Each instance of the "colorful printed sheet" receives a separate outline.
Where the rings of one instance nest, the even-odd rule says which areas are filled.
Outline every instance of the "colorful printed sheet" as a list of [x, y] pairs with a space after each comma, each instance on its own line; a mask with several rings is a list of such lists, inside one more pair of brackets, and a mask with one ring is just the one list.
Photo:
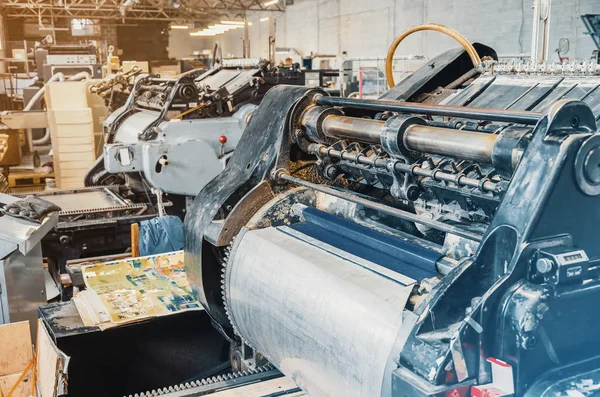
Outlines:
[[192, 294], [185, 272], [183, 259], [184, 255], [183, 251], [174, 252], [144, 257], [132, 258], [86, 266], [82, 268], [82, 274], [88, 291], [92, 291], [96, 294], [106, 310], [111, 322], [116, 324], [137, 321], [145, 318], [166, 315], [188, 310], [202, 310], [201, 306]]

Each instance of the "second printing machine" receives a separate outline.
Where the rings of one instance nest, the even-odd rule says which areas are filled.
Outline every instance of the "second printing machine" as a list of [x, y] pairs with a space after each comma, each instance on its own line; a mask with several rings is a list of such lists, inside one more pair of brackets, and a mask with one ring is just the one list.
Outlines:
[[277, 84], [304, 85], [304, 74], [298, 70], [281, 71], [258, 59], [225, 60], [198, 76], [192, 71], [172, 79], [161, 78], [155, 75], [145, 75], [138, 77], [126, 104], [112, 114], [105, 122], [105, 135], [107, 142], [104, 149], [104, 158], [88, 175], [85, 185], [95, 185], [115, 180], [118, 175], [127, 175], [129, 179], [142, 179], [151, 186], [168, 194], [191, 197], [195, 196], [203, 186], [223, 169], [237, 144], [252, 113], [267, 91]]
[[57, 273], [65, 273], [67, 260], [121, 253], [130, 247], [130, 224], [153, 217], [163, 212], [182, 217], [185, 212], [186, 198], [191, 199], [209, 181], [224, 169], [252, 113], [267, 91], [277, 84], [304, 84], [304, 75], [298, 70], [281, 72], [264, 61], [256, 59], [224, 60], [207, 72], [193, 71], [173, 79], [144, 74], [137, 77], [126, 104], [111, 114], [104, 124], [106, 142], [103, 155], [85, 177], [85, 188], [42, 192], [37, 195], [58, 205], [63, 209], [57, 227], [42, 240], [44, 255], [57, 262]]

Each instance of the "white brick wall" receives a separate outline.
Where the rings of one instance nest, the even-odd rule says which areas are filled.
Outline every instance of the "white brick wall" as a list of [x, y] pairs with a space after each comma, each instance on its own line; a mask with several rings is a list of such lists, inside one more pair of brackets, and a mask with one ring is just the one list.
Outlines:
[[[277, 29], [276, 38], [278, 47], [294, 47], [307, 57], [310, 53], [339, 54], [345, 50], [350, 57], [370, 56], [384, 56], [394, 37], [410, 26], [426, 22], [442, 23], [456, 29], [472, 41], [477, 41], [491, 46], [499, 53], [529, 52], [531, 44], [532, 0], [295, 0], [293, 6], [288, 6], [285, 14], [276, 13]], [[550, 47], [553, 52], [562, 36], [570, 40], [570, 50], [566, 56], [573, 58], [588, 58], [594, 48], [592, 40], [584, 34], [585, 29], [579, 16], [585, 13], [600, 13], [600, 0], [552, 0], [551, 32]], [[453, 40], [435, 32], [416, 33], [404, 41], [396, 54], [421, 54], [433, 57], [448, 48], [456, 45]], [[267, 57], [268, 23], [258, 21], [267, 13], [253, 13], [248, 18], [254, 23], [250, 28], [251, 56]], [[243, 32], [238, 30], [216, 37], [222, 44], [225, 52], [241, 57]], [[215, 39], [194, 38], [194, 47], [211, 48]], [[189, 41], [181, 42], [170, 47], [179, 49], [177, 55], [171, 50], [172, 56], [179, 56]]]

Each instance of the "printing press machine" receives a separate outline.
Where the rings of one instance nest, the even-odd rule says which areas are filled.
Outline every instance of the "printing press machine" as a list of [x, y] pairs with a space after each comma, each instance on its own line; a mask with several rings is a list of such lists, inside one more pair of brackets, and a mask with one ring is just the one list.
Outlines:
[[600, 345], [597, 331], [600, 251], [593, 229], [600, 219], [600, 136], [596, 134], [600, 112], [600, 67], [588, 61], [572, 67], [497, 63], [495, 51], [477, 43], [466, 50], [451, 50], [437, 57], [375, 101], [332, 98], [320, 89], [279, 86], [270, 91], [253, 115], [225, 171], [202, 189], [186, 217], [186, 268], [195, 292], [221, 333], [232, 342], [232, 367], [242, 369], [269, 362], [311, 396], [444, 396], [515, 395], [519, 396], [592, 395], [600, 386]]
[[[439, 54], [376, 100], [332, 98], [323, 89], [281, 85], [270, 89], [253, 113], [224, 171], [204, 185], [185, 214], [185, 259], [188, 278], [205, 311], [200, 333], [208, 326], [216, 328], [221, 341], [189, 339], [190, 352], [221, 343], [229, 349], [224, 363], [204, 379], [186, 377], [160, 389], [153, 384], [131, 396], [271, 395], [344, 396], [591, 396], [600, 389], [600, 337], [597, 332], [600, 251], [593, 228], [600, 219], [600, 135], [600, 65], [590, 61], [562, 65], [498, 62], [494, 50], [478, 43]], [[294, 383], [268, 393], [252, 394], [249, 388], [283, 375]], [[165, 340], [159, 351], [169, 351]]]
[[107, 180], [111, 181], [129, 179], [144, 180], [149, 185], [166, 193], [193, 198], [203, 186], [223, 169], [241, 136], [252, 113], [267, 91], [278, 84], [304, 85], [304, 73], [296, 69], [283, 71], [270, 66], [268, 62], [258, 59], [235, 59], [221, 61], [214, 67], [198, 76], [192, 71], [175, 78], [161, 78], [155, 75], [142, 75], [137, 78], [131, 93], [125, 105], [111, 114], [104, 123], [106, 143], [103, 156], [85, 179], [86, 186], [105, 184]]

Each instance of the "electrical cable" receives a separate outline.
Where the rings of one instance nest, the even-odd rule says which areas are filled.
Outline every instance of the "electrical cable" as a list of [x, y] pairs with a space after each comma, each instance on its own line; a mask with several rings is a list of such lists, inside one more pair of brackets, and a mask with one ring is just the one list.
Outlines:
[[468, 54], [473, 64], [477, 69], [482, 63], [482, 61], [474, 47], [465, 37], [455, 30], [444, 25], [432, 23], [427, 24], [423, 24], [411, 27], [397, 37], [392, 44], [388, 52], [386, 60], [386, 77], [390, 88], [394, 88], [395, 84], [393, 73], [393, 61], [396, 50], [399, 44], [408, 36], [415, 32], [431, 30], [446, 34], [447, 35], [458, 41]]

